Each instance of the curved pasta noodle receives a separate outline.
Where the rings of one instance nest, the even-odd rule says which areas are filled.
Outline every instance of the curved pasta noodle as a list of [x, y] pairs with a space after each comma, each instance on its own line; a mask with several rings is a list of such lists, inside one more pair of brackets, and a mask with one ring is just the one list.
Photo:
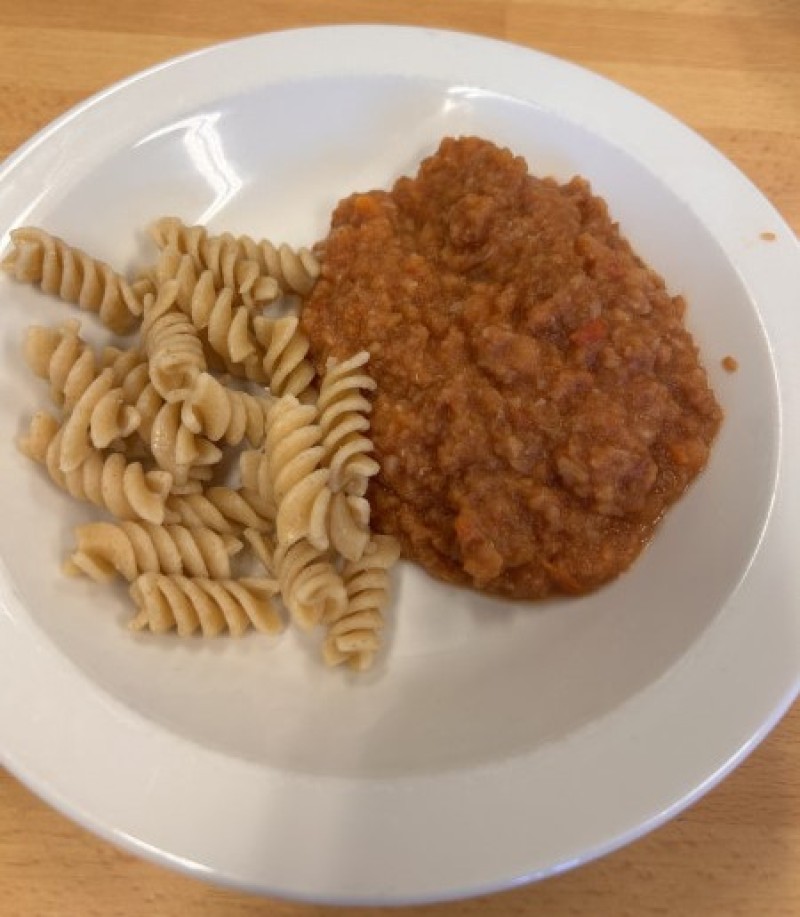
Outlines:
[[253, 529], [245, 529], [242, 533], [242, 537], [265, 570], [271, 576], [275, 576], [275, 564], [274, 560], [275, 546], [274, 541], [265, 532], [257, 531]]
[[370, 506], [364, 497], [370, 477], [379, 471], [378, 463], [369, 454], [374, 447], [368, 437], [370, 404], [362, 392], [375, 389], [375, 381], [362, 370], [369, 360], [369, 353], [363, 351], [342, 363], [329, 358], [321, 383], [317, 405], [323, 450], [320, 465], [330, 470], [329, 485], [333, 494], [329, 512], [328, 527], [332, 546], [348, 561], [358, 561], [369, 542]]
[[188, 477], [186, 481], [180, 484], [173, 483], [170, 493], [173, 495], [187, 496], [188, 495], [200, 494], [204, 491], [205, 478], [196, 476], [197, 469], [192, 468], [192, 476]]
[[198, 274], [194, 261], [189, 254], [181, 254], [171, 245], [162, 252], [157, 273], [160, 284], [173, 280], [177, 285], [176, 302], [180, 309], [189, 317], [196, 328], [203, 333], [208, 347], [214, 356], [219, 358], [224, 366], [241, 364], [247, 377], [259, 381], [264, 381], [260, 351], [251, 330], [249, 309], [237, 296], [231, 287], [217, 288], [212, 271], [207, 269]]
[[263, 352], [259, 345], [258, 352], [248, 357], [243, 361], [237, 362], [226, 359], [215, 351], [211, 346], [206, 345], [206, 356], [209, 370], [220, 375], [225, 375], [232, 378], [246, 380], [268, 389], [268, 381], [262, 365]]
[[257, 493], [265, 506], [269, 508], [269, 518], [274, 520], [277, 509], [272, 484], [268, 460], [263, 449], [242, 450], [239, 459], [240, 477], [242, 488]]
[[189, 394], [199, 374], [207, 369], [202, 343], [197, 330], [189, 319], [177, 306], [178, 285], [174, 279], [160, 286], [155, 297], [149, 295], [145, 297], [142, 327], [144, 345], [149, 361], [150, 378], [158, 393], [168, 402], [181, 401]]
[[347, 605], [347, 594], [341, 577], [334, 566], [330, 555], [315, 548], [305, 538], [290, 545], [278, 543], [273, 555], [273, 563], [282, 598], [294, 622], [304, 630], [311, 630], [324, 620], [337, 619], [345, 612]]
[[71, 467], [76, 467], [89, 448], [86, 439], [87, 430], [93, 447], [105, 448], [118, 438], [128, 436], [141, 425], [141, 415], [135, 406], [131, 406], [119, 386], [130, 373], [146, 366], [145, 358], [138, 350], [116, 351], [113, 358], [104, 353], [105, 370], [101, 367], [91, 346], [79, 336], [80, 323], [70, 321], [58, 328], [35, 326], [29, 328], [25, 339], [24, 354], [27, 363], [37, 375], [50, 381], [52, 399], [74, 415], [67, 424], [72, 436], [65, 436], [65, 453], [71, 452], [74, 460]]
[[96, 314], [109, 329], [118, 334], [125, 334], [133, 330], [143, 312], [143, 297], [154, 289], [151, 281], [143, 280], [130, 284], [107, 264], [92, 257], [61, 239], [35, 227], [21, 227], [11, 232], [12, 249], [2, 262], [2, 267], [17, 280], [37, 285], [44, 291]]
[[236, 238], [228, 233], [217, 236], [210, 235], [203, 226], [187, 226], [179, 218], [165, 217], [151, 224], [150, 235], [162, 250], [170, 249], [179, 254], [189, 256], [198, 272], [210, 269], [215, 289], [220, 290], [226, 287], [237, 292], [247, 304], [272, 302], [280, 294], [280, 287], [277, 280], [265, 275], [257, 260], [250, 258], [244, 248]]
[[231, 557], [243, 548], [242, 542], [229, 535], [222, 535], [205, 528], [189, 528], [178, 525], [154, 525], [149, 523], [128, 521], [117, 524], [103, 522], [89, 523], [75, 528], [77, 546], [64, 566], [67, 573], [84, 574], [97, 581], [107, 581], [119, 574], [130, 582], [142, 573], [155, 572], [222, 579], [231, 578]]
[[301, 405], [293, 395], [285, 395], [272, 404], [268, 412], [264, 451], [269, 472], [269, 490], [262, 492], [263, 499], [274, 501], [276, 508], [276, 529], [279, 543], [290, 544], [304, 537], [316, 548], [322, 550], [328, 547], [327, 516], [331, 493], [327, 485], [329, 471], [318, 467], [323, 448], [319, 445], [321, 434], [316, 421], [316, 408], [312, 405]]
[[104, 363], [112, 370], [116, 384], [120, 387], [124, 403], [133, 407], [139, 415], [139, 425], [136, 432], [142, 441], [149, 445], [151, 441], [152, 427], [160, 411], [165, 404], [165, 399], [157, 392], [150, 379], [148, 360], [137, 351], [142, 360], [133, 364], [130, 351], [122, 351], [109, 346], [104, 353]]
[[317, 403], [324, 452], [321, 464], [330, 469], [330, 485], [333, 492], [343, 491], [361, 496], [366, 492], [368, 479], [379, 471], [379, 465], [369, 454], [373, 449], [373, 444], [365, 434], [369, 429], [370, 403], [363, 394], [364, 390], [374, 390], [377, 383], [362, 368], [369, 362], [369, 352], [363, 351], [342, 362], [329, 358], [321, 383]]
[[370, 506], [367, 500], [363, 497], [338, 492], [332, 495], [328, 509], [327, 528], [332, 547], [347, 560], [356, 561], [361, 557], [370, 539]]
[[307, 336], [298, 328], [299, 321], [296, 316], [290, 315], [278, 319], [256, 316], [253, 320], [253, 327], [256, 339], [265, 351], [262, 362], [265, 380], [274, 395], [279, 396], [287, 394], [294, 395], [301, 400], [307, 400], [315, 374], [313, 366], [306, 357], [310, 346]]
[[137, 348], [121, 349], [109, 346], [103, 349], [101, 356], [100, 365], [104, 368], [110, 369], [112, 373], [112, 378], [114, 385], [123, 388], [127, 380], [132, 374], [139, 373], [147, 367], [147, 358], [145, 353]]
[[165, 402], [160, 408], [153, 419], [150, 428], [149, 442], [153, 457], [160, 468], [169, 472], [176, 484], [185, 484], [194, 468], [216, 465], [222, 458], [222, 451], [206, 438], [197, 434], [187, 427], [183, 421], [183, 405], [176, 402]]
[[113, 387], [113, 372], [106, 368], [90, 383], [78, 399], [62, 428], [59, 468], [65, 473], [76, 470], [88, 456], [93, 448], [104, 448], [117, 438], [128, 436], [138, 427], [140, 417], [134, 409], [124, 404], [121, 389]]
[[65, 474], [60, 467], [62, 430], [58, 421], [46, 412], [40, 412], [33, 416], [27, 435], [20, 440], [19, 447], [24, 454], [45, 466], [52, 480], [61, 488], [77, 499], [89, 502], [106, 509], [114, 516], [121, 519], [140, 519], [157, 524], [164, 522], [166, 500], [172, 483], [171, 475], [162, 471], [145, 471], [140, 462], [128, 462], [121, 453], [104, 454], [98, 450], [92, 450], [84, 462], [74, 471]]
[[[141, 417], [136, 408], [126, 404], [121, 388], [114, 387], [99, 397], [89, 416], [89, 438], [93, 447], [100, 449], [107, 448], [117, 440], [126, 438], [136, 431], [140, 425]], [[73, 418], [80, 420], [80, 414], [83, 398], [76, 406], [65, 426], [65, 443], [66, 441], [66, 432], [70, 427]]]
[[80, 336], [80, 323], [72, 320], [57, 328], [33, 326], [27, 330], [23, 352], [27, 364], [37, 376], [50, 382], [52, 399], [58, 405], [70, 410], [99, 373], [98, 361], [93, 350]]
[[184, 425], [194, 432], [202, 434], [214, 442], [223, 440], [229, 445], [238, 445], [246, 438], [252, 446], [260, 446], [265, 439], [266, 417], [270, 402], [266, 397], [260, 397], [226, 387], [208, 373], [201, 373], [190, 396], [183, 405], [182, 418]]
[[[268, 467], [263, 450], [257, 449], [246, 449], [241, 452], [239, 457], [240, 477], [243, 486], [256, 491], [265, 495], [271, 495], [271, 488], [268, 483]], [[264, 475], [264, 485], [262, 489], [262, 475]]]
[[239, 241], [246, 256], [257, 263], [263, 272], [276, 280], [284, 292], [307, 296], [313, 288], [320, 273], [320, 264], [314, 254], [306, 248], [295, 249], [284, 243], [278, 246], [267, 240], [257, 242], [246, 236], [240, 236]]
[[226, 632], [239, 637], [251, 628], [270, 634], [278, 634], [285, 625], [270, 598], [278, 591], [274, 580], [265, 578], [225, 579], [219, 580], [201, 577], [172, 576], [160, 573], [145, 573], [138, 577], [130, 586], [130, 593], [139, 611], [130, 623], [131, 629], [162, 633], [176, 629], [179, 636], [188, 636], [199, 630], [203, 636], [215, 636]]
[[157, 288], [174, 279], [177, 284], [176, 301], [179, 307], [184, 313], [189, 314], [189, 306], [192, 294], [198, 280], [198, 270], [192, 257], [181, 253], [178, 249], [171, 245], [169, 245], [161, 251], [153, 272]]
[[268, 508], [256, 493], [243, 489], [235, 489], [223, 486], [208, 487], [204, 492], [184, 495], [173, 494], [166, 501], [167, 521], [180, 523], [192, 527], [206, 527], [221, 533], [234, 533], [243, 527], [261, 531], [271, 530], [272, 526]]
[[203, 268], [203, 258], [201, 250], [202, 243], [207, 237], [208, 233], [205, 227], [199, 225], [189, 226], [177, 217], [165, 216], [151, 223], [148, 229], [149, 234], [157, 246], [162, 250], [171, 247], [183, 254], [190, 254], [198, 267]]
[[341, 613], [328, 616], [324, 622], [327, 626], [327, 632], [323, 647], [323, 658], [328, 665], [337, 665], [345, 662], [356, 671], [362, 671], [370, 667], [381, 644], [380, 632], [384, 624], [383, 611], [389, 599], [390, 591], [389, 570], [399, 558], [400, 550], [398, 542], [390, 536], [375, 535], [359, 561], [346, 563], [342, 571], [342, 576], [348, 600], [346, 607]]
[[[249, 311], [245, 306], [236, 304], [233, 291], [227, 287], [217, 292], [214, 288], [211, 271], [204, 271], [198, 279], [192, 291], [187, 310], [196, 328], [205, 332], [209, 347], [227, 363], [258, 365], [258, 348], [251, 332]], [[251, 374], [258, 370], [253, 368]]]

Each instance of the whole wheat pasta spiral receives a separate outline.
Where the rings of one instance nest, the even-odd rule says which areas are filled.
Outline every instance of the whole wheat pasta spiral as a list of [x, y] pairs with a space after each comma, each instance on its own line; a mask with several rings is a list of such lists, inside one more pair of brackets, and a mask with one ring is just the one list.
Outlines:
[[177, 281], [171, 280], [160, 286], [156, 296], [145, 296], [142, 329], [144, 346], [149, 359], [150, 378], [158, 393], [169, 402], [181, 401], [189, 394], [199, 374], [207, 369], [202, 343], [197, 330], [189, 319], [178, 307], [176, 302], [178, 290]]
[[176, 402], [165, 402], [153, 419], [150, 428], [149, 442], [153, 457], [160, 468], [169, 472], [176, 484], [185, 484], [194, 467], [216, 465], [222, 459], [222, 452], [216, 445], [206, 438], [195, 433], [182, 421], [183, 405]]
[[27, 364], [37, 376], [50, 382], [52, 400], [58, 405], [70, 410], [99, 373], [98, 361], [93, 350], [80, 336], [80, 324], [76, 321], [70, 321], [57, 328], [38, 326], [30, 327], [26, 335], [23, 352]]
[[[51, 382], [50, 392], [54, 402], [69, 412], [85, 405], [85, 396], [92, 385], [96, 384], [107, 390], [92, 410], [88, 427], [93, 447], [104, 448], [117, 438], [127, 436], [141, 427], [141, 414], [122, 389], [129, 375], [143, 371], [147, 373], [145, 356], [136, 349], [124, 351], [108, 348], [99, 361], [91, 346], [80, 337], [80, 324], [71, 320], [58, 328], [35, 326], [29, 328], [25, 339], [24, 354], [26, 361], [35, 374]], [[104, 373], [102, 384], [96, 381]]]
[[192, 292], [197, 283], [199, 273], [194, 260], [190, 255], [182, 253], [172, 245], [168, 245], [160, 253], [155, 266], [152, 270], [157, 289], [173, 279], [177, 284], [176, 302], [181, 310], [188, 314]]
[[329, 471], [318, 467], [323, 448], [319, 445], [321, 435], [316, 419], [317, 412], [313, 405], [301, 405], [293, 395], [285, 395], [272, 404], [267, 415], [267, 428], [264, 451], [269, 470], [268, 491], [261, 492], [264, 499], [274, 501], [277, 508], [276, 529], [279, 543], [289, 544], [306, 537], [315, 548], [322, 550], [328, 547], [327, 516], [331, 493], [327, 485]]
[[324, 620], [339, 618], [347, 608], [347, 595], [344, 584], [328, 553], [319, 551], [304, 538], [289, 545], [279, 543], [273, 554], [273, 564], [280, 588], [281, 596], [295, 623], [305, 630], [311, 630]]
[[375, 535], [359, 561], [346, 563], [342, 571], [342, 576], [348, 599], [344, 612], [326, 617], [327, 632], [323, 647], [323, 657], [327, 664], [336, 665], [345, 662], [353, 669], [362, 671], [370, 667], [381, 644], [380, 632], [384, 624], [383, 611], [389, 599], [390, 585], [388, 571], [399, 558], [400, 550], [398, 542], [390, 536]]
[[320, 461], [321, 466], [330, 470], [329, 485], [333, 495], [330, 506], [328, 525], [331, 542], [336, 550], [347, 560], [355, 561], [359, 559], [369, 540], [370, 507], [364, 496], [370, 479], [379, 469], [378, 463], [368, 454], [374, 449], [368, 436], [370, 404], [362, 392], [375, 389], [375, 381], [361, 369], [369, 361], [369, 353], [362, 351], [346, 361], [329, 360], [321, 382], [317, 406], [322, 437], [323, 455]]
[[149, 523], [128, 521], [117, 524], [105, 522], [88, 523], [75, 528], [77, 545], [65, 565], [66, 572], [73, 574], [84, 574], [97, 581], [111, 580], [118, 574], [131, 582], [139, 575], [148, 572], [208, 577], [215, 579], [226, 579], [232, 577], [230, 557], [242, 549], [243, 543], [230, 535], [222, 535], [205, 528], [189, 528], [178, 525], [157, 526]]
[[173, 494], [166, 500], [167, 521], [180, 523], [192, 527], [206, 527], [220, 533], [234, 533], [242, 528], [250, 528], [259, 531], [271, 530], [272, 526], [269, 507], [262, 501], [258, 494], [246, 489], [235, 489], [223, 486], [208, 487], [204, 492], [184, 495]]
[[363, 394], [364, 390], [374, 390], [377, 384], [367, 373], [360, 370], [369, 362], [369, 352], [363, 351], [342, 362], [329, 358], [321, 381], [317, 405], [324, 452], [322, 464], [331, 470], [330, 485], [333, 492], [343, 491], [361, 496], [366, 492], [368, 479], [379, 471], [378, 463], [368, 454], [374, 450], [371, 440], [365, 435], [369, 430], [370, 403]]
[[37, 285], [44, 291], [96, 314], [109, 329], [116, 333], [125, 334], [134, 329], [143, 311], [143, 297], [153, 290], [151, 281], [143, 280], [130, 284], [107, 264], [92, 257], [61, 239], [35, 227], [21, 227], [11, 232], [12, 249], [2, 262], [2, 267], [17, 280]]
[[19, 446], [22, 452], [45, 467], [54, 482], [76, 499], [89, 502], [106, 509], [114, 516], [121, 519], [141, 519], [158, 525], [164, 521], [166, 499], [172, 483], [171, 475], [162, 471], [145, 471], [140, 462], [128, 462], [121, 453], [106, 454], [94, 449], [78, 468], [68, 473], [61, 471], [60, 463], [62, 431], [58, 420], [43, 411], [33, 416], [27, 436], [21, 439]]
[[124, 404], [121, 389], [113, 386], [113, 374], [111, 369], [105, 369], [97, 375], [80, 396], [64, 423], [62, 431], [61, 451], [59, 460], [61, 470], [66, 473], [73, 471], [87, 458], [93, 448], [104, 448], [116, 439], [130, 435], [138, 426], [140, 418], [135, 409]]
[[264, 440], [267, 413], [271, 400], [226, 387], [210, 374], [204, 373], [199, 376], [192, 393], [183, 405], [182, 416], [184, 425], [194, 432], [202, 434], [214, 442], [222, 440], [229, 445], [237, 445], [247, 438], [251, 446], [260, 446]]
[[256, 316], [253, 320], [253, 326], [256, 339], [265, 351], [262, 362], [265, 379], [273, 394], [278, 396], [286, 394], [296, 395], [301, 401], [306, 399], [316, 372], [307, 357], [310, 345], [307, 337], [298, 327], [299, 321], [296, 316], [290, 315], [279, 319], [271, 319], [264, 316]]
[[265, 578], [233, 579], [220, 580], [201, 577], [172, 576], [159, 573], [145, 573], [138, 577], [130, 587], [130, 593], [139, 611], [130, 624], [131, 629], [163, 633], [175, 628], [180, 636], [188, 636], [200, 630], [203, 636], [215, 636], [226, 632], [239, 637], [251, 628], [270, 634], [278, 634], [285, 626], [270, 598], [278, 591], [274, 580]]
[[270, 518], [274, 519], [277, 511], [269, 464], [267, 457], [263, 449], [242, 450], [239, 458], [240, 480], [243, 488], [257, 493], [265, 506], [269, 507], [270, 513]]
[[239, 241], [246, 256], [257, 263], [263, 272], [277, 281], [283, 291], [306, 296], [310, 293], [320, 273], [320, 265], [313, 253], [306, 248], [294, 249], [285, 243], [278, 246], [267, 240], [257, 242], [246, 236], [240, 236]]
[[114, 385], [123, 389], [127, 381], [132, 374], [139, 374], [147, 365], [147, 358], [145, 352], [135, 347], [122, 349], [111, 346], [107, 346], [102, 349], [100, 360], [100, 367], [111, 370]]
[[161, 250], [171, 249], [178, 253], [188, 255], [192, 260], [197, 271], [210, 270], [215, 289], [229, 288], [239, 294], [246, 304], [265, 303], [273, 301], [281, 293], [277, 280], [265, 275], [257, 260], [250, 258], [244, 248], [236, 238], [228, 233], [217, 236], [210, 235], [203, 226], [187, 226], [179, 218], [165, 217], [152, 224], [150, 228], [151, 236]]
[[158, 219], [149, 225], [148, 230], [150, 236], [158, 247], [163, 250], [171, 247], [182, 254], [190, 254], [199, 270], [204, 267], [203, 257], [201, 247], [208, 235], [207, 229], [201, 225], [189, 226], [177, 217], [167, 216]]
[[244, 541], [249, 547], [264, 569], [271, 576], [275, 576], [275, 564], [274, 560], [275, 546], [274, 540], [266, 532], [258, 531], [251, 529], [245, 529], [242, 533], [242, 537]]
[[150, 380], [149, 365], [146, 357], [139, 351], [123, 351], [113, 347], [106, 347], [103, 356], [103, 363], [112, 370], [116, 384], [120, 387], [124, 403], [133, 407], [139, 415], [139, 426], [136, 432], [144, 443], [150, 444], [153, 424], [159, 412], [165, 404], [165, 400], [157, 391]]
[[226, 287], [217, 292], [214, 287], [211, 271], [204, 271], [197, 280], [188, 299], [186, 310], [196, 328], [204, 332], [209, 348], [227, 364], [243, 364], [248, 368], [247, 376], [259, 380], [263, 380], [263, 372], [260, 368], [260, 348], [252, 335], [250, 311], [243, 305], [237, 304], [232, 290]]
[[331, 545], [344, 559], [356, 561], [361, 557], [368, 544], [370, 536], [370, 505], [364, 497], [339, 492], [332, 494], [327, 514], [327, 529]]
[[[327, 627], [323, 653], [328, 663], [368, 668], [378, 647], [390, 551], [370, 535], [366, 483], [378, 468], [370, 454], [367, 390], [375, 385], [364, 371], [366, 352], [340, 364], [329, 361], [320, 389], [297, 311], [319, 276], [320, 266], [312, 252], [229, 234], [216, 235], [169, 217], [149, 227], [159, 249], [158, 259], [131, 283], [104, 264], [39, 229], [17, 230], [3, 266], [16, 277], [96, 312], [113, 331], [129, 330], [140, 319], [140, 341], [132, 348], [94, 348], [82, 338], [77, 320], [55, 328], [33, 327], [26, 336], [24, 356], [34, 373], [49, 383], [52, 397], [64, 413], [63, 423], [45, 412], [35, 415], [19, 449], [44, 466], [54, 483], [78, 499], [94, 503], [119, 521], [96, 521], [75, 528], [75, 546], [63, 564], [66, 572], [100, 581], [127, 579], [137, 610], [130, 629], [191, 635], [241, 634], [250, 629], [277, 634], [285, 625], [272, 600], [279, 593], [293, 621], [302, 628]], [[264, 567], [260, 577], [238, 578], [235, 556], [247, 546], [243, 560]], [[239, 487], [220, 484], [238, 457]], [[256, 308], [280, 299], [274, 318], [258, 313]], [[249, 380], [249, 386], [231, 384], [230, 374]]]

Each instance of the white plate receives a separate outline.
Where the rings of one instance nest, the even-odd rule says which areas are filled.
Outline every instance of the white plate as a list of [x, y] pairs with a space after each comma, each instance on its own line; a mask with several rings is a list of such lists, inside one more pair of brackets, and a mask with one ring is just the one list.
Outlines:
[[[4, 278], [0, 422], [0, 592], [0, 732], [4, 763], [46, 799], [89, 828], [139, 853], [202, 877], [264, 893], [334, 902], [412, 902], [485, 892], [563, 870], [624, 843], [668, 818], [719, 779], [764, 735], [797, 694], [800, 656], [797, 474], [777, 473], [800, 466], [797, 291], [800, 287], [799, 247], [788, 227], [752, 185], [705, 142], [652, 105], [588, 72], [522, 48], [474, 37], [413, 29], [346, 27], [264, 35], [210, 49], [133, 77], [78, 107], [31, 141], [0, 171], [0, 233], [20, 223], [36, 223], [125, 268], [144, 251], [141, 228], [162, 213], [298, 243], [324, 236], [332, 205], [350, 190], [384, 187], [414, 167], [446, 134], [479, 133], [526, 156], [533, 172], [589, 177], [639, 251], [690, 301], [689, 321], [728, 415], [709, 469], [674, 510], [632, 572], [593, 597], [536, 606], [508, 605], [439, 585], [407, 566], [399, 577], [390, 654], [374, 674], [360, 679], [325, 670], [301, 641], [133, 639], [122, 626], [129, 613], [125, 592], [62, 578], [58, 568], [74, 523], [92, 514], [62, 495], [15, 451], [12, 441], [47, 394], [23, 367], [18, 348], [27, 322], [63, 319], [71, 310]], [[719, 362], [729, 352], [740, 361], [739, 373], [725, 374]]]

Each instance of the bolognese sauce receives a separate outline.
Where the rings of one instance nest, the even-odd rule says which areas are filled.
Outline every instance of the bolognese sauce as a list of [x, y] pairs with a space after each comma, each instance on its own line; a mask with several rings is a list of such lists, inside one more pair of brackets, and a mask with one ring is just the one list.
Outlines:
[[609, 215], [606, 205], [579, 176], [564, 184], [530, 175], [525, 160], [482, 139], [446, 138], [413, 178], [399, 178], [392, 190], [353, 194], [337, 205], [328, 237], [317, 246], [323, 269], [301, 317], [319, 367], [331, 355], [342, 359], [366, 348], [377, 387], [373, 397], [371, 434], [381, 469], [369, 489], [374, 529], [399, 537], [404, 553], [439, 578], [514, 598], [536, 599], [557, 593], [580, 594], [597, 588], [626, 570], [647, 543], [663, 514], [704, 467], [723, 416], [685, 322], [686, 305], [635, 253]]

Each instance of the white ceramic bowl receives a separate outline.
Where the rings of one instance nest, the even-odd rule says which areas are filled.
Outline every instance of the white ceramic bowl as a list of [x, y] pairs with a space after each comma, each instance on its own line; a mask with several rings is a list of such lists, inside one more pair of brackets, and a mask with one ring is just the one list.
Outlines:
[[[470, 36], [402, 28], [343, 27], [270, 34], [216, 47], [139, 74], [77, 107], [28, 143], [0, 170], [0, 234], [22, 223], [36, 223], [125, 269], [146, 252], [142, 229], [166, 212], [221, 228], [305, 244], [323, 236], [335, 201], [352, 190], [386, 186], [414, 169], [443, 136], [475, 132], [526, 156], [533, 173], [588, 177], [639, 252], [691, 303], [688, 318], [727, 416], [707, 471], [669, 515], [632, 571], [595, 595], [578, 600], [512, 605], [440, 585], [407, 564], [399, 571], [388, 654], [375, 672], [361, 678], [323, 669], [309, 645], [296, 637], [208, 641], [131, 637], [123, 625], [131, 612], [124, 591], [63, 578], [58, 569], [74, 524], [94, 514], [57, 491], [13, 446], [30, 413], [46, 403], [46, 387], [27, 373], [20, 356], [21, 337], [30, 321], [56, 322], [72, 314], [69, 308], [3, 278], [0, 474], [0, 739], [4, 763], [47, 800], [96, 832], [142, 854], [208, 879], [264, 893], [321, 901], [401, 903], [473, 894], [552, 874], [620, 845], [663, 821], [720, 779], [765, 733], [797, 695], [800, 669], [797, 544], [798, 386], [798, 245], [789, 228], [747, 179], [699, 137], [642, 99], [586, 71], [520, 47]], [[732, 353], [740, 371], [723, 373], [719, 360]]]

